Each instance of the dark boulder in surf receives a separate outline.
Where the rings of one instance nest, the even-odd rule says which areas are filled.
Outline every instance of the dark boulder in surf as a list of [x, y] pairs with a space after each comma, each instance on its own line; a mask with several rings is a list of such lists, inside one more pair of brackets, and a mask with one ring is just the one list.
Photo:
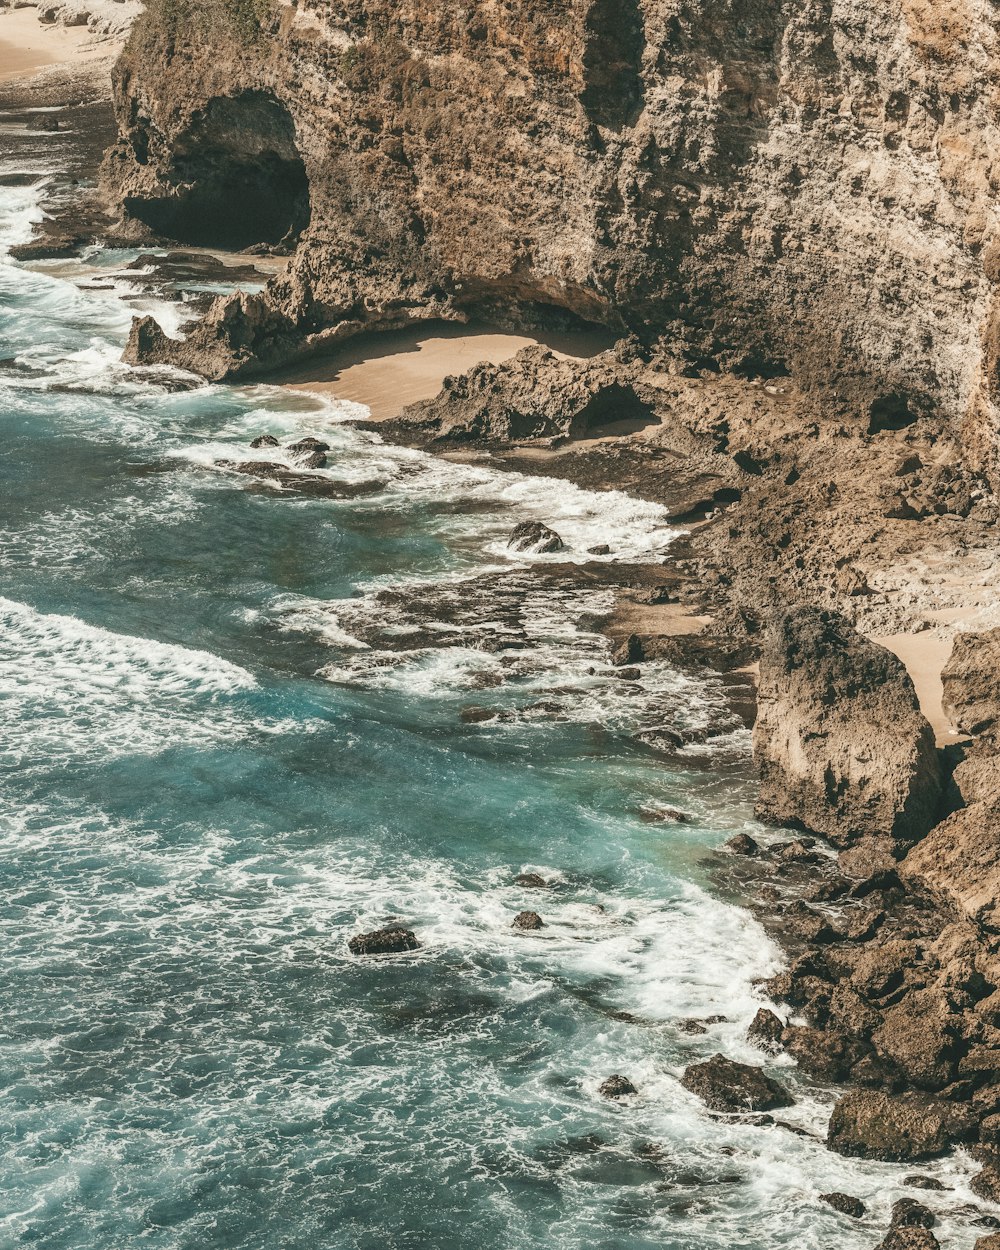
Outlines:
[[637, 1089], [629, 1079], [617, 1073], [609, 1077], [603, 1081], [599, 1088], [599, 1093], [606, 1099], [615, 1100], [638, 1094]]
[[782, 1036], [786, 1026], [782, 1021], [772, 1010], [761, 1007], [748, 1028], [747, 1037], [750, 1042], [763, 1050], [773, 1054], [777, 1054], [781, 1047]]
[[354, 936], [348, 942], [349, 951], [355, 955], [378, 955], [407, 953], [419, 948], [419, 942], [412, 931], [401, 926], [389, 926], [378, 930]]
[[729, 1113], [765, 1111], [791, 1105], [793, 1100], [784, 1088], [765, 1074], [762, 1069], [729, 1060], [719, 1053], [708, 1061], [688, 1067], [681, 1079], [684, 1088], [702, 1099], [711, 1110]]
[[251, 449], [258, 449], [266, 447], [275, 447], [279, 446], [278, 440], [274, 436], [267, 434], [256, 437], [250, 444]]
[[507, 547], [518, 551], [542, 554], [558, 552], [565, 549], [565, 544], [557, 533], [542, 523], [535, 521], [528, 521], [517, 525], [511, 532], [508, 538]]
[[307, 455], [318, 452], [327, 452], [331, 450], [330, 445], [312, 436], [308, 436], [296, 442], [288, 445], [287, 450], [297, 455]]
[[514, 884], [523, 888], [540, 889], [546, 889], [550, 888], [550, 883], [539, 874], [530, 872], [520, 874], [515, 878]]
[[891, 1228], [933, 1228], [936, 1223], [936, 1218], [933, 1212], [923, 1204], [912, 1198], [904, 1198], [899, 1200], [893, 1205], [891, 1219]]
[[741, 832], [728, 840], [725, 845], [726, 849], [735, 854], [747, 856], [757, 856], [760, 852], [760, 845], [749, 835]]
[[531, 911], [523, 911], [516, 916], [511, 927], [525, 931], [536, 931], [546, 927], [540, 916], [536, 913]]
[[840, 1192], [832, 1192], [820, 1195], [820, 1200], [839, 1212], [856, 1219], [862, 1218], [866, 1212], [865, 1204], [859, 1198]]
[[318, 451], [310, 452], [296, 453], [295, 457], [297, 467], [304, 469], [319, 469], [327, 467], [328, 463], [327, 456], [322, 452]]

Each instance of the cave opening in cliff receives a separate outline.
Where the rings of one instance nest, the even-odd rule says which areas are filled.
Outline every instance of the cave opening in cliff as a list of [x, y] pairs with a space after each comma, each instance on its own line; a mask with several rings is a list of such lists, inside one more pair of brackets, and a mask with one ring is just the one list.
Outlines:
[[869, 407], [869, 424], [868, 433], [871, 435], [882, 432], [893, 432], [901, 430], [913, 424], [917, 419], [917, 414], [913, 409], [907, 396], [895, 392], [877, 398]]
[[640, 398], [632, 387], [616, 383], [604, 388], [593, 396], [572, 422], [569, 433], [571, 438], [582, 439], [624, 435], [636, 432], [659, 421], [651, 406]]
[[134, 197], [125, 203], [129, 214], [163, 236], [181, 243], [239, 250], [258, 244], [292, 243], [310, 222], [310, 189], [305, 166], [297, 146], [294, 122], [287, 108], [267, 92], [249, 91], [233, 96], [215, 98], [195, 116], [187, 130], [176, 141], [172, 164], [165, 177], [171, 192], [158, 197]]

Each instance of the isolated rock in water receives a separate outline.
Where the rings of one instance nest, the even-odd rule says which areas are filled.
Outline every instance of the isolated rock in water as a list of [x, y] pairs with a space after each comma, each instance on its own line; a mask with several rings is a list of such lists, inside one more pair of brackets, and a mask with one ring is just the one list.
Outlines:
[[702, 1099], [710, 1109], [725, 1112], [766, 1111], [791, 1105], [793, 1101], [784, 1088], [765, 1074], [761, 1069], [729, 1060], [719, 1053], [708, 1061], [688, 1067], [680, 1082], [688, 1090]]
[[536, 931], [546, 927], [540, 916], [536, 913], [531, 911], [523, 911], [515, 917], [512, 927], [522, 930], [529, 931]]
[[364, 934], [357, 935], [349, 939], [348, 946], [353, 955], [375, 955], [404, 953], [418, 949], [419, 944], [413, 932], [400, 926], [389, 926], [382, 929]]
[[912, 1227], [927, 1228], [933, 1228], [937, 1222], [934, 1213], [922, 1203], [910, 1198], [904, 1198], [899, 1200], [893, 1205], [891, 1219], [891, 1227], [896, 1228]]
[[862, 1218], [866, 1213], [866, 1205], [856, 1197], [840, 1192], [832, 1192], [820, 1195], [820, 1200], [826, 1203], [839, 1212], [856, 1219]]
[[944, 1154], [958, 1141], [965, 1139], [974, 1127], [974, 1116], [958, 1105], [915, 1094], [892, 1096], [877, 1090], [858, 1090], [846, 1094], [833, 1108], [827, 1136], [828, 1147], [842, 1155], [895, 1162], [905, 1162], [936, 1157]]
[[797, 607], [785, 614], [768, 636], [761, 658], [759, 714], [754, 731], [754, 753], [762, 775], [758, 814], [765, 819], [823, 833], [837, 846], [845, 847], [868, 835], [880, 835], [913, 843], [930, 829], [937, 815], [942, 783], [932, 730], [920, 711], [913, 685], [902, 663], [891, 652], [866, 640], [838, 614], [809, 607]]
[[306, 469], [319, 469], [327, 467], [328, 461], [327, 456], [322, 452], [317, 451], [313, 452], [305, 452], [297, 453], [295, 457], [296, 461], [298, 467]]
[[637, 1094], [637, 1089], [629, 1079], [621, 1075], [613, 1075], [605, 1080], [599, 1087], [599, 1092], [603, 1097], [613, 1100]]
[[736, 835], [727, 841], [725, 845], [728, 850], [735, 854], [750, 856], [756, 856], [760, 851], [759, 844], [748, 834], [742, 833]]
[[290, 475], [291, 471], [287, 465], [277, 462], [252, 460], [248, 461], [236, 462], [223, 460], [216, 462], [216, 466], [237, 473], [264, 478], [279, 480]]
[[477, 705], [471, 705], [461, 709], [459, 716], [460, 722], [464, 724], [475, 724], [488, 722], [497, 719], [500, 715], [500, 709], [485, 707]]
[[942, 1182], [935, 1178], [923, 1175], [909, 1175], [903, 1179], [903, 1185], [913, 1188], [930, 1191], [944, 1191], [949, 1188]]
[[518, 551], [538, 553], [552, 553], [564, 550], [565, 546], [559, 535], [548, 527], [537, 521], [522, 522], [514, 528], [508, 538], [507, 546]]
[[259, 449], [265, 447], [275, 447], [279, 446], [278, 440], [270, 434], [264, 434], [254, 439], [250, 445], [252, 449]]
[[306, 456], [316, 453], [322, 453], [327, 452], [331, 449], [329, 444], [310, 435], [298, 441], [288, 445], [287, 450], [297, 456]]
[[984, 734], [995, 737], [1000, 731], [1000, 628], [980, 633], [961, 633], [956, 635], [951, 655], [942, 672], [943, 694], [943, 709], [960, 731], [973, 735]]
[[876, 1250], [940, 1250], [940, 1243], [930, 1230], [922, 1228], [903, 1227], [905, 1228], [892, 1228], [886, 1237], [878, 1246]]
[[748, 1028], [747, 1037], [751, 1043], [770, 1053], [777, 1053], [780, 1049], [782, 1035], [786, 1026], [772, 1010], [761, 1007]]
[[514, 879], [514, 884], [523, 888], [540, 889], [546, 889], [550, 888], [550, 883], [539, 874], [530, 872], [520, 874]]

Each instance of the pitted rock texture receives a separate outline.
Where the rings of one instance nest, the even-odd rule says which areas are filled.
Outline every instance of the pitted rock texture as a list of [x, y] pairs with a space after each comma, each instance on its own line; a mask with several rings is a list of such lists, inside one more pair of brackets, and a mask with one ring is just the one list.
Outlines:
[[960, 633], [955, 636], [952, 654], [942, 673], [945, 709], [960, 730], [973, 736], [953, 774], [954, 800], [963, 804], [916, 846], [900, 867], [903, 878], [928, 887], [959, 913], [983, 927], [993, 944], [1000, 929], [1000, 679], [997, 666], [1000, 661], [1000, 629], [979, 633]]
[[[877, 430], [903, 427], [937, 404], [964, 426], [971, 461], [993, 464], [1000, 335], [1000, 231], [997, 210], [996, 26], [987, 0], [830, 0], [559, 0], [555, 3], [373, 0], [244, 0], [230, 4], [152, 0], [117, 70], [116, 91], [120, 137], [105, 166], [105, 187], [139, 235], [146, 228], [188, 239], [211, 226], [218, 237], [296, 248], [287, 274], [272, 281], [247, 343], [229, 343], [234, 328], [221, 302], [189, 337], [191, 364], [207, 353], [206, 372], [246, 373], [363, 328], [489, 311], [522, 322], [560, 310], [653, 340], [666, 334], [699, 358], [764, 376], [790, 369], [803, 384], [832, 381], [841, 411]], [[143, 359], [170, 358], [170, 346], [147, 332]]]
[[754, 732], [754, 753], [762, 775], [758, 812], [763, 818], [825, 834], [836, 846], [847, 847], [867, 836], [910, 844], [926, 834], [936, 820], [941, 794], [941, 776], [931, 728], [920, 711], [913, 684], [900, 660], [887, 650], [863, 638], [841, 616], [818, 608], [800, 607], [785, 614], [772, 629], [762, 652], [758, 717]]
[[944, 708], [961, 731], [968, 734], [985, 735], [995, 738], [1000, 734], [1000, 629], [981, 633], [964, 632], [956, 635], [951, 655], [942, 672]]
[[840, 1154], [900, 1162], [931, 1158], [945, 1153], [954, 1143], [968, 1137], [970, 1131], [969, 1116], [954, 1105], [931, 1099], [912, 1096], [894, 1097], [875, 1091], [858, 1091], [844, 1096], [833, 1110], [828, 1133], [828, 1145]]

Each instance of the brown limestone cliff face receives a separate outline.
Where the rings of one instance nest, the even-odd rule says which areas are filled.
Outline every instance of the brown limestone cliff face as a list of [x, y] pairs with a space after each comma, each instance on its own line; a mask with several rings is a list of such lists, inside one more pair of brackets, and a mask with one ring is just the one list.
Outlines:
[[913, 843], [927, 834], [937, 819], [941, 798], [941, 775], [931, 728], [921, 713], [910, 677], [896, 656], [864, 638], [835, 613], [802, 606], [783, 615], [770, 632], [761, 656], [758, 718], [754, 730], [754, 754], [762, 775], [758, 812], [763, 819], [824, 834], [836, 847], [847, 848], [866, 838], [878, 838], [887, 845]]
[[521, 322], [564, 313], [681, 345], [691, 358], [759, 374], [790, 369], [802, 385], [825, 383], [839, 411], [889, 427], [908, 423], [935, 406], [960, 423], [972, 461], [992, 465], [996, 423], [998, 227], [995, 21], [988, 0], [897, 0], [885, 6], [862, 0], [559, 0], [555, 3], [368, 0], [258, 2], [262, 33], [218, 21], [206, 33], [167, 17], [181, 0], [153, 0], [117, 71], [120, 140], [105, 164], [105, 187], [131, 222], [182, 241], [297, 243], [287, 274], [274, 280], [252, 316], [254, 330], [237, 344], [224, 300], [179, 350], [147, 324], [131, 356], [175, 360], [216, 376], [250, 372], [367, 327], [397, 326], [413, 319], [490, 314]]

